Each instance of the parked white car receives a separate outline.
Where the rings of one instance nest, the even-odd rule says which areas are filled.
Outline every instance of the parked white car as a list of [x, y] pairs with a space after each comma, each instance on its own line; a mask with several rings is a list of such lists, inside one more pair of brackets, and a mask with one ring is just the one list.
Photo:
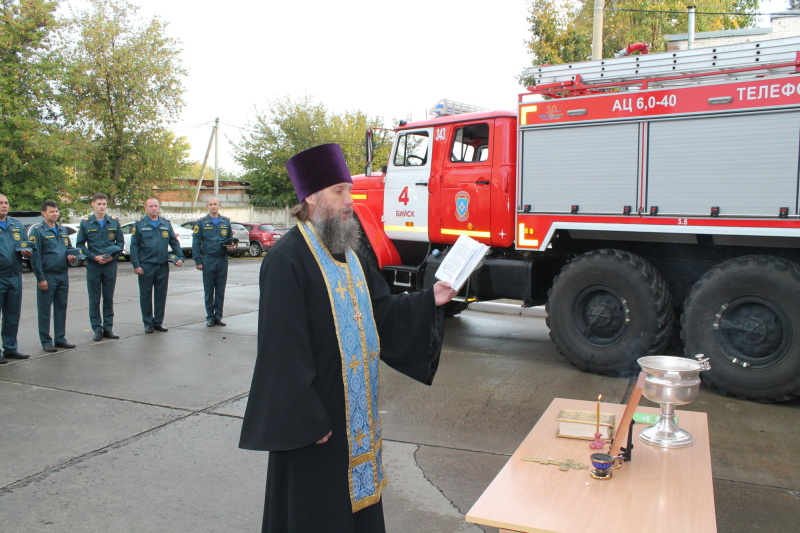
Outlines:
[[[79, 224], [74, 224], [71, 223], [67, 224], [60, 224], [65, 228], [66, 228], [69, 235], [70, 244], [72, 248], [76, 248], [77, 235], [79, 228]], [[70, 267], [79, 267], [84, 265], [85, 260], [81, 259], [77, 259], [69, 264]]]
[[[186, 229], [173, 223], [172, 226], [185, 257], [191, 257], [192, 239], [192, 229]], [[131, 230], [132, 230], [134, 224], [132, 221], [121, 226], [124, 238], [124, 245], [123, 254], [126, 259], [130, 259]]]
[[[227, 252], [230, 257], [240, 257], [250, 250], [249, 229], [240, 223], [231, 221], [232, 237], [237, 238], [239, 242], [235, 250]], [[182, 229], [187, 229], [190, 233], [193, 233], [193, 228], [196, 221], [194, 220], [185, 222], [181, 225]]]

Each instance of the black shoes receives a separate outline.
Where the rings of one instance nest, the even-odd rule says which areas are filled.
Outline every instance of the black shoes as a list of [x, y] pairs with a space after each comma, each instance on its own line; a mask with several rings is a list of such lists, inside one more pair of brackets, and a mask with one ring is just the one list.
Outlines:
[[226, 326], [226, 322], [225, 324], [221, 319], [215, 319], [214, 322], [215, 325], [222, 326]]
[[0, 365], [5, 364], [9, 363], [8, 362], [4, 357], [5, 356], [0, 355]]
[[[51, 344], [46, 344], [42, 346], [42, 350], [48, 353], [57, 352], [56, 348], [63, 348], [69, 350], [75, 348], [75, 344], [71, 344], [66, 341], [61, 342], [57, 342], [55, 346]], [[17, 359], [26, 359], [31, 356], [22, 354], [17, 354], [22, 357], [17, 357]], [[6, 354], [6, 357], [13, 357], [12, 355]]]
[[154, 327], [150, 325], [146, 325], [144, 328], [145, 333], [149, 334], [153, 333], [154, 329]]
[[121, 336], [114, 334], [113, 330], [107, 330], [103, 332], [103, 336], [106, 338], [113, 339], [119, 339], [120, 337]]
[[103, 334], [102, 330], [96, 330], [93, 337], [93, 341], [98, 341], [102, 340], [103, 336]]
[[153, 326], [153, 329], [157, 331], [163, 332], [167, 332], [168, 330], [168, 328], [167, 328], [162, 325], [155, 325], [157, 326]]
[[[17, 350], [12, 350], [14, 351], [7, 352], [5, 353], [4, 357], [10, 359], [27, 359], [31, 356], [30, 355], [22, 353]], [[3, 356], [0, 356], [1, 359]]]
[[207, 319], [206, 324], [207, 327], [212, 327], [214, 326], [216, 321], [213, 319]]

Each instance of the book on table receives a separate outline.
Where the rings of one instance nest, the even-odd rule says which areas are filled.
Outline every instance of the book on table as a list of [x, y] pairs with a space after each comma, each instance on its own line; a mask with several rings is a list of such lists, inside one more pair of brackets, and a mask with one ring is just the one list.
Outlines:
[[[559, 437], [572, 438], [588, 440], [594, 440], [594, 435], [597, 427], [597, 417], [595, 411], [570, 409], [564, 409], [559, 414], [556, 420], [559, 424], [557, 435]], [[614, 414], [606, 413], [600, 413], [599, 430], [602, 439], [607, 440], [611, 440], [615, 423], [615, 418]]]

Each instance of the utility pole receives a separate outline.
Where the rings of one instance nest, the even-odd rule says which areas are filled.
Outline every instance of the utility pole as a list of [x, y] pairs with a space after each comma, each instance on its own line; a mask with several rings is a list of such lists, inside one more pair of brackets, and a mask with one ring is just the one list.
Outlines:
[[604, 0], [594, 0], [593, 36], [592, 41], [592, 60], [598, 60], [602, 58], [603, 34], [604, 14], [603, 10]]
[[694, 49], [695, 31], [695, 18], [696, 6], [687, 6], [688, 12], [688, 28], [687, 49]]
[[215, 120], [215, 163], [214, 186], [214, 196], [218, 198], [219, 192], [219, 120], [218, 116]]
[[[204, 175], [210, 153], [211, 147], [216, 137], [217, 131], [217, 125], [215, 122], [215, 125], [212, 129], [212, 131], [207, 148], [202, 166], [201, 165], [200, 173], [196, 189], [195, 198], [193, 203], [193, 207], [197, 207], [197, 205]], [[216, 122], [218, 123], [219, 119], [217, 117]], [[216, 174], [215, 176], [215, 186], [216, 184]], [[215, 195], [216, 193], [216, 185], [215, 187]]]

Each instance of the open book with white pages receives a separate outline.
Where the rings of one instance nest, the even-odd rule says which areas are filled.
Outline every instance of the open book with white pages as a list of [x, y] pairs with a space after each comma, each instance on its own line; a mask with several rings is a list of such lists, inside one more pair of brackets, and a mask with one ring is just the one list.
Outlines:
[[475, 271], [481, 264], [483, 259], [488, 251], [489, 247], [465, 235], [461, 235], [447, 252], [441, 264], [436, 272], [435, 277], [440, 280], [449, 282], [455, 291], [459, 291], [474, 270]]

